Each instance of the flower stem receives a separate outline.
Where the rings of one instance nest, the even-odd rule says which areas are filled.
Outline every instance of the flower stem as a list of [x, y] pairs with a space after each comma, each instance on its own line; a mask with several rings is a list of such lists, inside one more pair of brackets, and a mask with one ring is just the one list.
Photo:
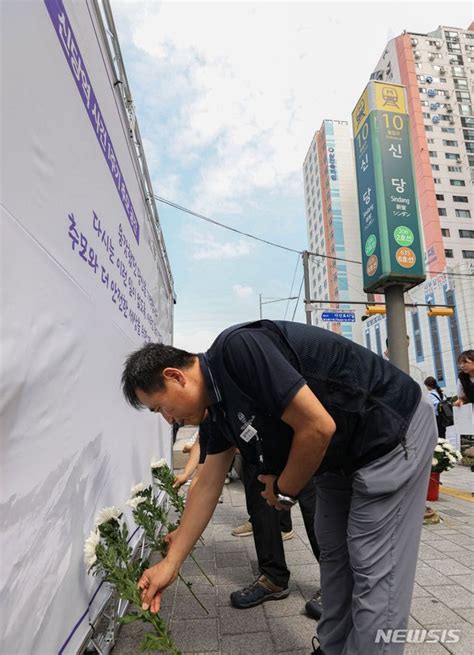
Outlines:
[[192, 559], [211, 586], [215, 586], [211, 579], [208, 576], [204, 570], [196, 559], [192, 553], [189, 554], [190, 558]]
[[191, 587], [184, 579], [181, 574], [177, 574], [179, 578], [188, 589], [195, 599], [206, 613], [207, 614], [209, 614], [209, 612], [194, 592]]

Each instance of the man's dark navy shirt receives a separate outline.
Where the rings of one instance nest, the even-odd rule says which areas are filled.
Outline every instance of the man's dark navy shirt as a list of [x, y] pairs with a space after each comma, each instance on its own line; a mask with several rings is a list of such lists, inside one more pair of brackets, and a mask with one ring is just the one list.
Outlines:
[[410, 377], [374, 353], [342, 337], [316, 327], [290, 322], [264, 320], [227, 329], [216, 340], [206, 354], [199, 356], [210, 401], [209, 411], [210, 419], [205, 426], [208, 455], [222, 452], [233, 445], [239, 448], [244, 458], [260, 466], [262, 471], [279, 474], [286, 464], [293, 436], [293, 429], [280, 418], [298, 391], [307, 384], [335, 421], [336, 431], [319, 471], [328, 470], [350, 472], [388, 452], [401, 442], [421, 396], [421, 390]]

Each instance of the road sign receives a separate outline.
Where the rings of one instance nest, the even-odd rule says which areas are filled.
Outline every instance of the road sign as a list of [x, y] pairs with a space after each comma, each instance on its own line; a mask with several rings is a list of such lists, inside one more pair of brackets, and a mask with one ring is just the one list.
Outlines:
[[388, 284], [399, 283], [407, 290], [425, 280], [422, 248], [420, 234], [419, 215], [413, 168], [408, 117], [406, 108], [404, 87], [371, 80], [353, 111], [353, 124], [363, 262], [364, 290], [368, 292], [382, 292]]
[[333, 322], [355, 322], [355, 313], [350, 311], [345, 312], [335, 311], [323, 311], [320, 318], [324, 321]]

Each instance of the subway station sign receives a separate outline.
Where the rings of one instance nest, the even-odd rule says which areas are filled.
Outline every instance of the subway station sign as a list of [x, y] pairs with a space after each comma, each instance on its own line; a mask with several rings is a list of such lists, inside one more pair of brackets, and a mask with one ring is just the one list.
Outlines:
[[408, 115], [406, 109], [405, 91], [403, 86], [370, 81], [352, 113], [358, 193], [364, 284], [364, 292], [383, 292], [385, 287], [396, 282], [408, 289], [422, 282], [425, 278], [419, 221], [419, 214], [413, 168]]

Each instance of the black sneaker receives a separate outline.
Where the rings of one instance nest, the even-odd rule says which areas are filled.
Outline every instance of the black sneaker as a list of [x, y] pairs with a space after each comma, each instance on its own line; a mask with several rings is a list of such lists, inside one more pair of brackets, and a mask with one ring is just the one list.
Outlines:
[[290, 592], [288, 587], [284, 588], [273, 584], [263, 574], [249, 586], [241, 590], [230, 593], [231, 604], [236, 608], [243, 609], [253, 607], [269, 600], [278, 600], [286, 598]]
[[322, 614], [322, 607], [321, 590], [318, 590], [309, 601], [305, 604], [305, 609], [308, 615], [315, 619], [315, 620], [319, 620]]

